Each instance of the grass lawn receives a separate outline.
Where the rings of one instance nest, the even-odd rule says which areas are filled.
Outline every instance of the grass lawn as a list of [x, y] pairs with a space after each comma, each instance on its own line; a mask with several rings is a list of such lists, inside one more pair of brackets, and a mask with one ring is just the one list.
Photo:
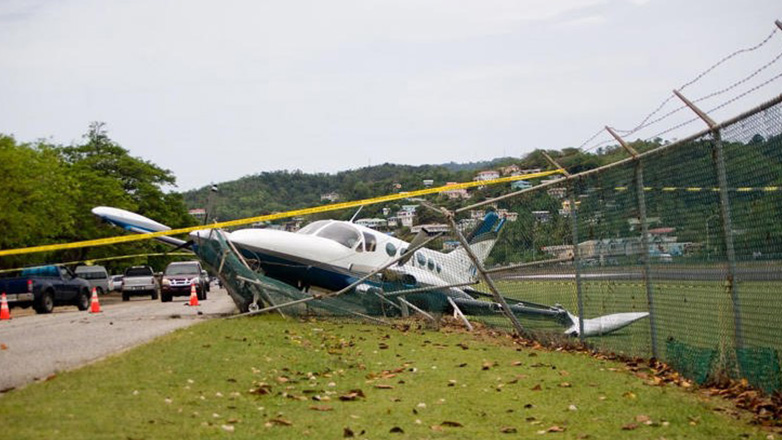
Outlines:
[[[732, 347], [735, 331], [733, 311], [729, 288], [720, 282], [683, 280], [679, 281], [658, 281], [653, 284], [659, 357], [666, 360], [666, 339], [673, 338], [695, 347], [716, 348], [720, 345]], [[768, 347], [782, 353], [782, 340], [778, 337], [781, 330], [778, 317], [782, 314], [782, 302], [778, 298], [782, 282], [740, 282], [738, 290], [740, 300], [743, 336], [748, 346]], [[613, 313], [649, 311], [645, 286], [641, 280], [591, 280], [582, 282], [586, 318]], [[576, 282], [566, 280], [554, 281], [529, 281], [500, 281], [496, 283], [499, 290], [509, 297], [545, 304], [559, 303], [573, 313], [577, 314]], [[588, 340], [596, 347], [608, 351], [625, 353], [633, 356], [652, 357], [650, 320], [644, 319], [615, 334]], [[549, 322], [526, 322], [531, 329], [561, 331], [562, 327]], [[492, 324], [510, 328], [510, 324], [502, 315], [491, 319]]]
[[181, 330], [123, 354], [0, 396], [0, 421], [4, 438], [23, 439], [57, 438], [64, 439], [305, 438], [321, 439], [364, 438], [578, 438], [600, 439], [765, 438], [769, 434], [715, 410], [723, 401], [706, 399], [700, 393], [671, 386], [652, 386], [627, 372], [623, 364], [591, 358], [585, 355], [519, 348], [508, 337], [487, 337], [451, 329], [439, 331], [421, 330], [415, 321], [409, 331], [350, 322], [287, 320], [271, 315], [244, 319], [211, 321]]

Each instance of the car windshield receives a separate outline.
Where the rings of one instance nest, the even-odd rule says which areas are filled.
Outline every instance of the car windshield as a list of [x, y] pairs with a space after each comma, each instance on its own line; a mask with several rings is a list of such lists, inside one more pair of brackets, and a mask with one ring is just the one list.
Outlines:
[[165, 275], [200, 275], [200, 271], [197, 265], [191, 264], [180, 264], [176, 265], [169, 265], [165, 271]]
[[125, 276], [131, 277], [138, 276], [152, 276], [153, 274], [152, 270], [150, 268], [146, 267], [141, 267], [139, 268], [130, 268], [126, 270]]
[[360, 235], [356, 229], [343, 223], [332, 223], [319, 231], [316, 235], [325, 238], [335, 241], [344, 246], [352, 249], [360, 239]]

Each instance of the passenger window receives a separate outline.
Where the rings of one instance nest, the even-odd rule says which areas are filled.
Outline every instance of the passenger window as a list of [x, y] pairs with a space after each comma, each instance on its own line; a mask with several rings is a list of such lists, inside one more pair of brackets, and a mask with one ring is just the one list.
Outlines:
[[396, 251], [397, 251], [396, 247], [393, 243], [389, 242], [388, 242], [385, 247], [386, 252], [390, 257], [394, 257], [396, 255]]
[[435, 265], [434, 261], [430, 258], [428, 261], [427, 268], [431, 271], [433, 271], [435, 267]]
[[419, 265], [419, 266], [424, 267], [426, 264], [426, 257], [421, 253], [417, 253], [416, 256], [417, 261]]
[[369, 233], [365, 232], [363, 233], [364, 239], [365, 248], [367, 252], [373, 252], [376, 250], [377, 242], [375, 236]]

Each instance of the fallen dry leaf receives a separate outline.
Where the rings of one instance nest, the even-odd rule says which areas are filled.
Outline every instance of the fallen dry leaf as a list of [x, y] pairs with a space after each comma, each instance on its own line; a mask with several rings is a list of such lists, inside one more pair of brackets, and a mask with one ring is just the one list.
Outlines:
[[514, 427], [504, 427], [500, 429], [500, 432], [503, 433], [510, 434], [517, 433], [517, 429]]
[[270, 420], [269, 421], [270, 424], [281, 426], [292, 426], [293, 424], [294, 423], [286, 419], [279, 417]]
[[325, 406], [310, 406], [309, 409], [317, 411], [325, 412], [328, 411], [332, 411], [333, 409], [332, 407], [323, 405]]
[[540, 384], [536, 384], [535, 386], [530, 389], [533, 391], [540, 391], [542, 390], [542, 386]]
[[645, 415], [640, 415], [636, 416], [636, 422], [646, 424], [651, 424], [651, 420], [649, 416]]
[[443, 426], [452, 427], [463, 427], [463, 425], [461, 423], [453, 421], [444, 421], [440, 424]]
[[547, 432], [564, 432], [566, 428], [558, 426], [555, 425], [548, 428]]
[[355, 436], [353, 431], [350, 428], [346, 427], [344, 428], [343, 429], [343, 438], [352, 438]]
[[635, 423], [630, 423], [623, 426], [622, 425], [622, 430], [634, 430], [638, 428], [638, 425]]
[[264, 383], [260, 383], [256, 388], [248, 390], [250, 394], [262, 395], [266, 395], [271, 393], [272, 389], [270, 385]]
[[358, 389], [354, 390], [350, 390], [347, 394], [340, 396], [339, 395], [339, 400], [344, 401], [354, 401], [358, 399], [359, 398], [365, 398], [365, 395], [362, 390]]
[[404, 433], [404, 430], [400, 427], [394, 426], [396, 427], [392, 427], [389, 431], [391, 433]]
[[567, 382], [564, 382], [559, 384], [559, 387], [564, 388], [568, 388], [572, 387], [571, 383]]

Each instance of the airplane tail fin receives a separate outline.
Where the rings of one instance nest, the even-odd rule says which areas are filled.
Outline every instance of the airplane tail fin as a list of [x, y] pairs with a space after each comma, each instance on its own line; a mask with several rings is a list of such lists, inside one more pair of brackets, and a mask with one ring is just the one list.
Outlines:
[[[485, 216], [472, 231], [465, 235], [465, 237], [472, 251], [480, 262], [483, 263], [491, 252], [506, 221], [504, 218], [500, 218], [495, 212], [489, 212]], [[477, 271], [465, 249], [461, 245], [447, 255], [450, 260], [450, 264], [457, 265], [471, 280], [476, 278]]]

